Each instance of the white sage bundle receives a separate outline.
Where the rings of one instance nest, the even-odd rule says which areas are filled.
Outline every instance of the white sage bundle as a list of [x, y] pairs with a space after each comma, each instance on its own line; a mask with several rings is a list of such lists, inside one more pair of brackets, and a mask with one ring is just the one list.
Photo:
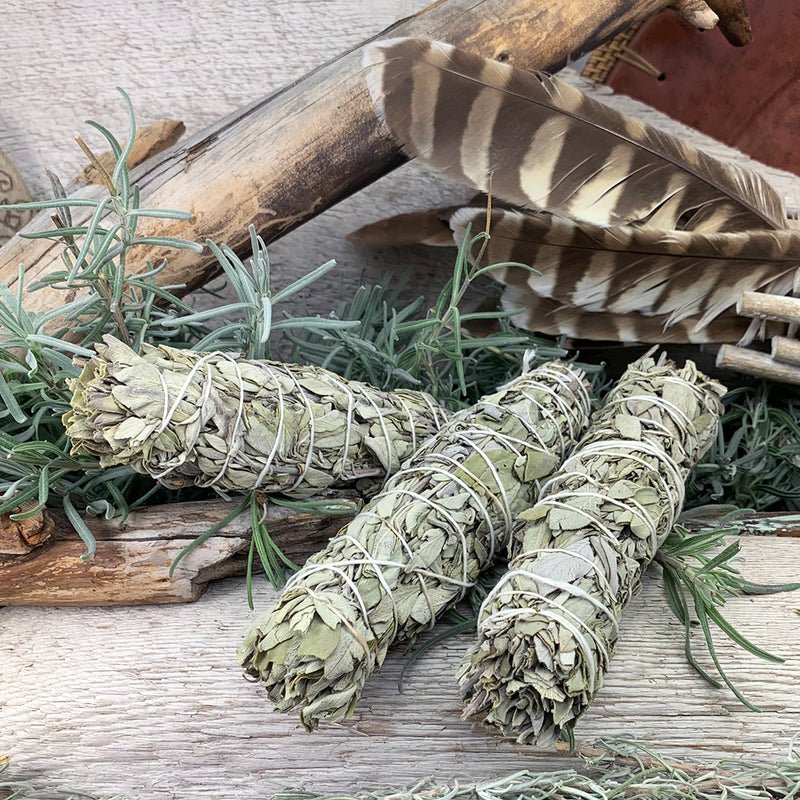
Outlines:
[[541, 482], [554, 472], [585, 429], [591, 405], [582, 373], [556, 361], [522, 376], [469, 409], [458, 413], [413, 456], [351, 523], [289, 581], [276, 607], [251, 629], [239, 653], [246, 676], [262, 681], [277, 710], [288, 711], [300, 705], [300, 720], [309, 731], [323, 719], [335, 721], [351, 715], [368, 677], [382, 664], [390, 644], [412, 640], [431, 627], [438, 616], [460, 599], [506, 543], [515, 515], [535, 502]]
[[478, 641], [469, 652], [458, 676], [468, 703], [464, 716], [484, 714], [487, 723], [519, 741], [547, 745], [564, 733], [568, 734], [601, 687], [618, 635], [618, 625], [623, 609], [639, 585], [641, 574], [667, 536], [683, 504], [686, 477], [716, 437], [724, 387], [700, 374], [691, 361], [681, 369], [645, 356], [630, 367], [593, 417], [588, 432], [559, 470], [542, 488], [538, 503], [524, 513], [512, 535], [512, 559], [508, 571], [487, 597], [479, 613]]
[[451, 416], [428, 393], [410, 390], [381, 391], [363, 383], [346, 380], [322, 368], [243, 359], [222, 352], [202, 353], [163, 346], [145, 346], [141, 355], [109, 335], [78, 378], [71, 382], [72, 409], [63, 416], [74, 454], [94, 455], [103, 467], [125, 464], [171, 488], [194, 485], [224, 490], [278, 492], [295, 497], [308, 497], [332, 486], [354, 485], [363, 491], [374, 490]]

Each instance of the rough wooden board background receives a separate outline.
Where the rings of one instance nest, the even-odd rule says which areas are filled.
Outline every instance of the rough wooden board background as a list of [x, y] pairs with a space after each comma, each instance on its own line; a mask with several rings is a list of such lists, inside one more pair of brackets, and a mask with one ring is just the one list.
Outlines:
[[[398, 784], [422, 775], [483, 777], [524, 767], [546, 767], [565, 762], [499, 740], [458, 721], [459, 699], [450, 678], [467, 644], [463, 639], [425, 658], [411, 675], [403, 697], [394, 688], [403, 657], [395, 654], [368, 690], [355, 721], [307, 737], [292, 719], [272, 714], [259, 691], [240, 679], [233, 655], [249, 614], [240, 580], [217, 585], [195, 606], [121, 609], [0, 609], [0, 752], [12, 755], [12, 775], [109, 794], [125, 793], [133, 797], [259, 797], [283, 785], [303, 783], [317, 789], [345, 789], [379, 783]], [[71, 138], [89, 117], [125, 133], [124, 112], [113, 86], [120, 85], [131, 93], [141, 125], [166, 116], [183, 120], [190, 132], [281, 85], [427, 3], [423, 0], [244, 1], [224, 7], [210, 1], [107, 0], [102, 11], [82, 0], [54, 4], [4, 3], [0, 72], [4, 77], [0, 146], [16, 163], [35, 196], [46, 193], [45, 165], [68, 181], [84, 164]], [[687, 761], [746, 753], [766, 758], [785, 754], [789, 739], [800, 727], [798, 596], [746, 599], [732, 605], [731, 616], [752, 638], [788, 657], [784, 666], [770, 666], [719, 646], [732, 675], [766, 712], [758, 716], [741, 708], [733, 698], [698, 681], [684, 663], [675, 623], [666, 615], [656, 587], [650, 583], [631, 610], [608, 684], [579, 731], [582, 742], [603, 735], [633, 736]], [[343, 241], [343, 233], [383, 216], [467, 195], [407, 166], [273, 245], [271, 253], [278, 286], [333, 256], [341, 269], [301, 298], [313, 310], [326, 311], [362, 280], [373, 281], [385, 271], [414, 267], [416, 289], [443, 282], [451, 254], [420, 249], [360, 252]], [[749, 577], [787, 581], [800, 575], [800, 550], [796, 541], [746, 541]], [[623, 98], [610, 98], [613, 103], [722, 156], [748, 164], [746, 159]], [[762, 172], [787, 196], [800, 198], [800, 179], [763, 167]], [[258, 595], [258, 609], [265, 609], [275, 595], [264, 588]]]
[[[44, 787], [67, 785], [91, 792], [146, 798], [264, 798], [281, 786], [301, 785], [318, 790], [341, 791], [378, 784], [399, 785], [423, 776], [481, 778], [526, 768], [564, 767], [568, 759], [507, 742], [459, 719], [461, 703], [452, 676], [469, 640], [464, 636], [423, 656], [407, 677], [405, 694], [397, 694], [396, 681], [405, 657], [392, 652], [381, 673], [370, 682], [355, 717], [344, 725], [328, 725], [311, 735], [304, 733], [294, 717], [274, 714], [260, 689], [242, 680], [233, 655], [252, 612], [246, 608], [243, 580], [230, 579], [213, 586], [198, 603], [184, 606], [99, 609], [7, 608], [0, 610], [0, 751], [11, 755], [12, 776], [33, 777]], [[683, 661], [681, 630], [664, 606], [657, 576], [653, 571], [623, 620], [622, 637], [606, 685], [577, 731], [579, 743], [587, 744], [597, 737], [631, 736], [675, 758], [695, 762], [726, 756], [754, 756], [771, 761], [787, 752], [789, 740], [800, 728], [800, 622], [798, 593], [733, 601], [725, 612], [745, 634], [788, 660], [775, 667], [742, 655], [720, 638], [719, 652], [733, 679], [763, 713], [747, 712], [728, 692], [703, 684]], [[744, 538], [744, 574], [755, 580], [787, 581], [800, 575], [800, 540]], [[257, 612], [268, 608], [276, 594], [262, 585], [256, 597]]]

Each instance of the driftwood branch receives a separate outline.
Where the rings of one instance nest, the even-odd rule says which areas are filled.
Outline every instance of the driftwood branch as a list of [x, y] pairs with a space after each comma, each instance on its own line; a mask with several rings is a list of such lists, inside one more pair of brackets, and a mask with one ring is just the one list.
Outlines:
[[[180, 561], [170, 578], [170, 568], [177, 555], [198, 536], [202, 535], [231, 511], [231, 505], [221, 500], [156, 506], [133, 512], [122, 529], [118, 520], [86, 518], [87, 524], [97, 540], [97, 551], [91, 559], [82, 560], [86, 549], [61, 512], [53, 510], [49, 541], [23, 555], [0, 555], [0, 605], [119, 605], [188, 602], [196, 600], [203, 594], [209, 581], [244, 573], [251, 532], [249, 512], [240, 515]], [[290, 559], [301, 562], [325, 543], [349, 518], [342, 516], [317, 516], [270, 504], [267, 508], [266, 525], [273, 540]]]
[[4, 208], [5, 205], [30, 202], [31, 198], [30, 192], [15, 165], [4, 152], [0, 149], [0, 245], [4, 244], [11, 239], [16, 232], [30, 221], [33, 216], [33, 212], [27, 211], [10, 211]]
[[[137, 129], [131, 149], [126, 160], [127, 168], [132, 169], [171, 147], [178, 141], [185, 132], [185, 126], [183, 122], [171, 120], [162, 120]], [[116, 157], [113, 151], [108, 151], [96, 156], [97, 164], [90, 164], [78, 175], [70, 188], [74, 190], [78, 186], [89, 184], [103, 185], [104, 181], [101, 169], [108, 175], [112, 174], [116, 165]], [[123, 149], [127, 146], [127, 140], [121, 144]]]
[[[90, 518], [86, 520], [97, 540], [97, 552], [92, 559], [81, 560], [85, 547], [60, 513], [52, 511], [54, 524], [48, 531], [51, 535], [47, 543], [30, 550], [27, 555], [0, 556], [0, 605], [73, 605], [92, 606], [190, 602], [198, 599], [212, 580], [244, 574], [251, 533], [249, 513], [242, 514], [183, 558], [170, 578], [169, 571], [176, 556], [189, 543], [225, 516], [232, 508], [222, 500], [159, 506], [133, 512], [122, 530], [118, 521]], [[302, 513], [272, 504], [267, 507], [267, 527], [273, 540], [289, 558], [299, 564], [320, 548], [350, 519], [346, 516], [326, 517]], [[800, 513], [750, 514], [736, 519], [746, 534], [800, 537]], [[700, 526], [714, 522], [703, 516], [687, 524]]]
[[[195, 217], [189, 222], [143, 220], [141, 234], [177, 236], [203, 242], [207, 238], [226, 243], [241, 253], [248, 248], [247, 226], [253, 222], [268, 243], [398, 166], [405, 159], [379, 125], [371, 106], [361, 66], [361, 46], [317, 69], [295, 83], [222, 120], [135, 170], [133, 178], [140, 186], [142, 207], [189, 209]], [[439, 38], [490, 57], [509, 61], [523, 68], [554, 70], [640, 20], [672, 5], [696, 26], [711, 27], [718, 17], [700, 0], [441, 0], [427, 9], [387, 29], [379, 37], [416, 36]], [[0, 280], [14, 286], [20, 262], [26, 265], [26, 282], [35, 282], [59, 266], [60, 245], [43, 240], [32, 241], [14, 237], [0, 252]], [[168, 256], [168, 267], [159, 275], [162, 282], [195, 288], [219, 271], [212, 253], [168, 252], [159, 247], [140, 248], [137, 258], [141, 269]], [[28, 296], [29, 310], [54, 308], [66, 301], [65, 293], [41, 290]], [[49, 215], [41, 214], [26, 229], [31, 232], [50, 228]], [[100, 197], [98, 188], [85, 187], [74, 194], [80, 197]]]

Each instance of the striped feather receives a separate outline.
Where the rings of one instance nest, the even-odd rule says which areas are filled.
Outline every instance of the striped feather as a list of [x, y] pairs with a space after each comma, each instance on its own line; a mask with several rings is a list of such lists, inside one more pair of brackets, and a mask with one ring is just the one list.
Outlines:
[[557, 79], [479, 57], [446, 44], [418, 39], [392, 39], [370, 45], [366, 51], [367, 81], [379, 115], [405, 151], [450, 180], [466, 184], [520, 207], [543, 209], [602, 225], [645, 224], [661, 230], [720, 232], [785, 228], [783, 200], [756, 173], [723, 163], [671, 137], [595, 101]]
[[[712, 342], [727, 342], [750, 341], [754, 338], [764, 338], [766, 333], [765, 324], [727, 312], [712, 320], [709, 325], [699, 331], [694, 331], [694, 322], [690, 319], [667, 326], [664, 319], [638, 313], [616, 314], [604, 312], [587, 312], [577, 307], [563, 305], [551, 299], [539, 297], [523, 286], [510, 286], [503, 292], [502, 303], [504, 310], [520, 312], [511, 319], [520, 327], [546, 334], [585, 340], [632, 343], [681, 343], [700, 344]], [[778, 324], [770, 323], [774, 328]]]
[[[615, 319], [607, 325], [609, 330], [618, 329], [618, 341], [662, 342], [667, 341], [702, 342], [750, 340], [759, 333], [758, 327], [736, 317], [735, 304], [745, 290], [785, 294], [791, 292], [794, 273], [800, 262], [800, 233], [791, 230], [730, 233], [667, 232], [629, 226], [599, 226], [543, 212], [534, 213], [498, 209], [492, 212], [489, 243], [485, 255], [486, 263], [518, 262], [536, 268], [536, 275], [515, 266], [499, 267], [492, 275], [514, 290], [504, 298], [504, 306], [532, 308], [528, 321], [546, 312], [548, 328], [533, 326], [536, 330], [564, 333], [581, 338], [598, 338], [597, 331], [604, 315]], [[486, 210], [463, 207], [450, 218], [456, 244], [462, 241], [467, 230], [478, 231], [486, 229]], [[569, 330], [557, 326], [571, 319]]]
[[455, 206], [441, 209], [432, 209], [397, 215], [365, 226], [347, 236], [347, 241], [358, 246], [405, 246], [417, 244], [432, 246], [453, 246], [454, 242], [449, 220], [460, 207]]

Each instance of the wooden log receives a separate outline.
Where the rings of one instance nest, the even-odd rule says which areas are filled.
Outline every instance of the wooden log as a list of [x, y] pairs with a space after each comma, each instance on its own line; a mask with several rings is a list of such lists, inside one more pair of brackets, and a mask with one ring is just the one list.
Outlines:
[[[47, 605], [94, 606], [192, 602], [204, 593], [209, 581], [244, 573], [251, 532], [249, 513], [240, 515], [180, 561], [173, 576], [169, 575], [171, 565], [180, 551], [231, 512], [231, 504], [220, 500], [156, 506], [133, 512], [122, 529], [117, 521], [88, 517], [85, 521], [97, 540], [97, 551], [91, 559], [81, 559], [86, 549], [61, 512], [51, 511], [54, 523], [48, 543], [22, 556], [0, 556], [0, 605]], [[346, 516], [318, 516], [275, 505], [268, 505], [266, 523], [271, 537], [290, 559], [302, 561], [326, 542], [348, 520]]]
[[716, 367], [723, 369], [728, 369], [738, 372], [769, 380], [800, 385], [800, 367], [775, 361], [771, 356], [765, 353], [735, 346], [723, 344], [719, 349], [716, 360]]
[[744, 0], [708, 0], [708, 4], [720, 18], [719, 28], [731, 45], [738, 46], [743, 46], [751, 42], [753, 37], [749, 14]]
[[[178, 236], [202, 242], [207, 238], [226, 243], [240, 253], [248, 250], [247, 226], [252, 222], [269, 243], [399, 165], [405, 159], [377, 122], [365, 84], [359, 47], [320, 67], [297, 82], [225, 118], [135, 171], [132, 179], [142, 187], [141, 206], [187, 210], [194, 214], [192, 221], [145, 220], [139, 229], [142, 235]], [[695, 26], [706, 28], [714, 26], [718, 17], [701, 0], [448, 0], [440, 0], [427, 9], [392, 26], [377, 37], [422, 36], [440, 39], [525, 68], [554, 70], [641, 19], [673, 6]], [[59, 265], [60, 245], [43, 240], [31, 241], [15, 237], [0, 251], [0, 280], [14, 286], [20, 262], [26, 265], [26, 282], [41, 279]], [[162, 282], [197, 287], [219, 271], [218, 265], [208, 249], [202, 254], [151, 247], [139, 249], [137, 264], [158, 263], [167, 256], [168, 267], [159, 275]], [[66, 302], [65, 293], [41, 290], [27, 297], [29, 310], [53, 308]], [[29, 224], [29, 233], [52, 227], [46, 212]], [[76, 197], [100, 197], [100, 191], [89, 187], [75, 192]], [[76, 223], [87, 217], [74, 212]]]
[[23, 519], [12, 519], [13, 513], [0, 514], [0, 565], [6, 557], [21, 555], [26, 555], [50, 540], [55, 526], [51, 515], [46, 508], [36, 511], [37, 502], [32, 500], [24, 503], [13, 512], [17, 514], [31, 511], [30, 515]]

